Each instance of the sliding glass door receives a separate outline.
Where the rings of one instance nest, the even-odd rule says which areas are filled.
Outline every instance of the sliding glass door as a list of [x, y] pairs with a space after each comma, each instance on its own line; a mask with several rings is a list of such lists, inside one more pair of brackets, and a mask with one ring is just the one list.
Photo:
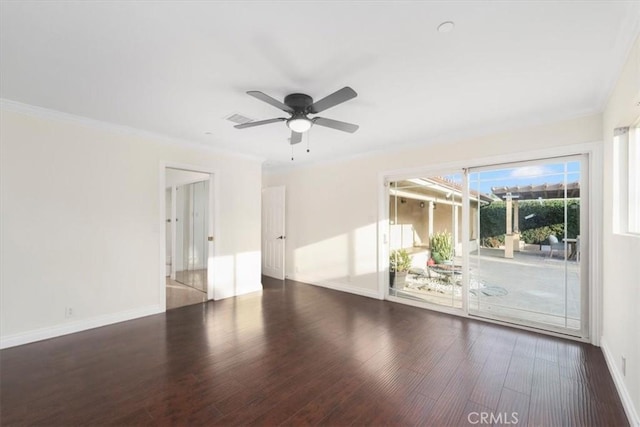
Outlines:
[[388, 296], [395, 300], [455, 309], [464, 314], [537, 328], [579, 337], [586, 337], [588, 330], [588, 304], [586, 254], [588, 239], [587, 231], [588, 164], [586, 155], [468, 169], [440, 174], [426, 174], [389, 182], [389, 222], [387, 246], [389, 257]]
[[463, 176], [460, 172], [440, 175], [425, 176], [390, 182], [389, 211], [390, 215], [389, 228], [389, 243], [390, 265], [389, 294], [396, 297], [429, 303], [454, 308], [461, 308], [463, 299], [462, 280], [462, 211]]
[[479, 246], [469, 248], [469, 314], [580, 336], [586, 331], [586, 283], [581, 269], [587, 233], [581, 231], [582, 201], [586, 198], [585, 159], [581, 157], [572, 157], [517, 164], [471, 169], [468, 173], [469, 194], [471, 199], [477, 195], [490, 195], [492, 201], [483, 204], [476, 210], [470, 209], [470, 214], [479, 231]]

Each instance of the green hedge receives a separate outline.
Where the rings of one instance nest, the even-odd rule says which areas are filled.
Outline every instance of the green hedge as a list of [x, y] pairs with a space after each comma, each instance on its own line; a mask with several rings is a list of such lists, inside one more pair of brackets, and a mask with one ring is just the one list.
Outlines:
[[[539, 201], [519, 201], [519, 228], [522, 240], [527, 243], [537, 244], [545, 242], [550, 234], [555, 234], [560, 240], [564, 235], [564, 200], [553, 200]], [[505, 202], [494, 202], [480, 208], [480, 236], [483, 246], [495, 247], [504, 242], [504, 236], [506, 232], [506, 215]], [[567, 200], [567, 237], [574, 238], [580, 234], [579, 219], [580, 205], [578, 199]], [[535, 215], [529, 219], [524, 218], [531, 214]]]

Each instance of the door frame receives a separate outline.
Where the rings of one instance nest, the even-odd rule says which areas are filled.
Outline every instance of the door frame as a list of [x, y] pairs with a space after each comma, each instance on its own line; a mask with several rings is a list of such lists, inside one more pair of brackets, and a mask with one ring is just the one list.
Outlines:
[[[218, 198], [219, 192], [219, 172], [215, 169], [199, 165], [188, 164], [164, 161], [160, 161], [159, 168], [159, 221], [161, 233], [165, 234], [166, 214], [166, 169], [175, 169], [193, 172], [205, 173], [209, 174], [209, 190], [208, 207], [209, 211], [208, 228], [210, 235], [214, 237], [214, 240], [208, 243], [207, 265], [207, 300], [216, 300], [216, 272], [215, 265], [217, 257], [217, 239], [220, 235], [218, 221], [220, 204]], [[160, 239], [159, 252], [159, 265], [158, 272], [160, 273], [159, 288], [159, 304], [163, 312], [166, 311], [166, 280], [165, 271], [166, 249], [166, 236], [163, 234]]]
[[[602, 330], [602, 213], [603, 148], [602, 142], [591, 142], [509, 154], [470, 159], [462, 161], [445, 162], [412, 168], [383, 171], [378, 174], [378, 296], [383, 299], [487, 322], [507, 325], [513, 327], [590, 343], [599, 347]], [[431, 175], [474, 167], [504, 164], [556, 157], [563, 157], [583, 154], [587, 156], [589, 195], [586, 205], [588, 209], [588, 219], [587, 226], [589, 239], [585, 253], [586, 268], [588, 272], [588, 314], [589, 320], [588, 337], [583, 339], [536, 328], [499, 321], [470, 316], [465, 306], [461, 309], [442, 307], [416, 301], [407, 300], [391, 296], [388, 288], [389, 272], [388, 227], [389, 221], [388, 184], [393, 181], [410, 178], [420, 175]], [[463, 230], [469, 226], [463, 217]], [[468, 237], [463, 234], [463, 245]]]

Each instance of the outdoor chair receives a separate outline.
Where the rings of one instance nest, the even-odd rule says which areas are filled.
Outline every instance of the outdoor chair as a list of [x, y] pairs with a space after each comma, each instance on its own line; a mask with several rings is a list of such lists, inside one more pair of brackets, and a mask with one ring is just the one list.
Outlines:
[[553, 235], [549, 235], [548, 240], [550, 245], [550, 249], [549, 258], [553, 258], [554, 251], [561, 251], [564, 253], [565, 249], [565, 245], [564, 242], [559, 242], [558, 238], [555, 235], [551, 234]]

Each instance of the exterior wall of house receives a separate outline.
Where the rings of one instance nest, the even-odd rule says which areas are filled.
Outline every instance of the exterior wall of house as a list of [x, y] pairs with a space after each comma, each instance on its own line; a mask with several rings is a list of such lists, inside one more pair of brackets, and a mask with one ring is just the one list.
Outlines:
[[[428, 206], [429, 202], [424, 202], [425, 206], [420, 206], [421, 200], [405, 198], [406, 203], [397, 202], [397, 220], [395, 220], [396, 216], [396, 204], [392, 195], [389, 202], [389, 210], [390, 220], [396, 221], [396, 225], [406, 225], [410, 226], [413, 233], [413, 239], [410, 241], [403, 239], [403, 245], [397, 247], [391, 246], [391, 249], [406, 248], [414, 246], [429, 247], [430, 237], [428, 232], [429, 224], [429, 210]], [[453, 218], [452, 205], [441, 203], [436, 203], [433, 213], [433, 232], [442, 232], [447, 231], [453, 234]], [[457, 241], [458, 247], [462, 241], [461, 231], [462, 229], [462, 218], [461, 207], [458, 207], [458, 230], [460, 230]], [[390, 240], [394, 241], [393, 236]]]
[[576, 118], [542, 126], [536, 126], [474, 138], [451, 141], [425, 141], [423, 145], [400, 149], [386, 153], [371, 154], [347, 160], [309, 166], [292, 170], [264, 173], [263, 186], [285, 185], [287, 190], [286, 215], [287, 220], [286, 275], [293, 279], [373, 297], [380, 297], [378, 286], [378, 251], [379, 243], [377, 231], [379, 218], [379, 203], [388, 203], [388, 199], [381, 200], [380, 175], [386, 172], [420, 168], [441, 169], [443, 162], [478, 162], [485, 158], [503, 158], [520, 156], [524, 153], [563, 146], [600, 141], [602, 137], [602, 117], [598, 114]]
[[[618, 172], [614, 167], [613, 128], [633, 125], [640, 116], [640, 36], [633, 46], [616, 86], [611, 95], [603, 115], [604, 164], [603, 205], [603, 245], [602, 250], [603, 264], [602, 281], [603, 303], [603, 327], [601, 343], [617, 383], [623, 385], [621, 397], [628, 402], [627, 407], [633, 407], [631, 425], [640, 425], [640, 263], [640, 236], [614, 232], [613, 224], [617, 222], [618, 213], [614, 207], [614, 196], [619, 190], [614, 184], [614, 177]], [[623, 356], [626, 360], [626, 372], [623, 372]]]
[[[399, 197], [396, 204], [395, 197], [391, 196], [389, 202], [389, 211], [390, 221], [393, 221], [395, 226], [400, 226], [409, 225], [413, 233], [411, 242], [403, 240], [400, 245], [396, 244], [392, 244], [391, 249], [406, 248], [416, 246], [420, 246], [424, 247], [428, 246], [429, 241], [428, 232], [428, 208], [420, 208], [420, 201], [418, 200], [405, 198], [406, 203], [401, 203]], [[395, 243], [393, 227], [392, 227], [390, 240]]]
[[[2, 219], [1, 223], [0, 342], [3, 346], [14, 345], [162, 311], [164, 306], [165, 254], [160, 251], [165, 238], [164, 211], [161, 207], [161, 197], [166, 191], [161, 187], [162, 161], [197, 166], [216, 171], [218, 202], [216, 221], [214, 281], [218, 298], [260, 290], [261, 212], [261, 162], [255, 159], [217, 152], [195, 146], [190, 147], [106, 124], [23, 106], [22, 111], [13, 104], [3, 103], [0, 126], [1, 167], [0, 172]], [[66, 308], [72, 308], [72, 316], [65, 316]]]

